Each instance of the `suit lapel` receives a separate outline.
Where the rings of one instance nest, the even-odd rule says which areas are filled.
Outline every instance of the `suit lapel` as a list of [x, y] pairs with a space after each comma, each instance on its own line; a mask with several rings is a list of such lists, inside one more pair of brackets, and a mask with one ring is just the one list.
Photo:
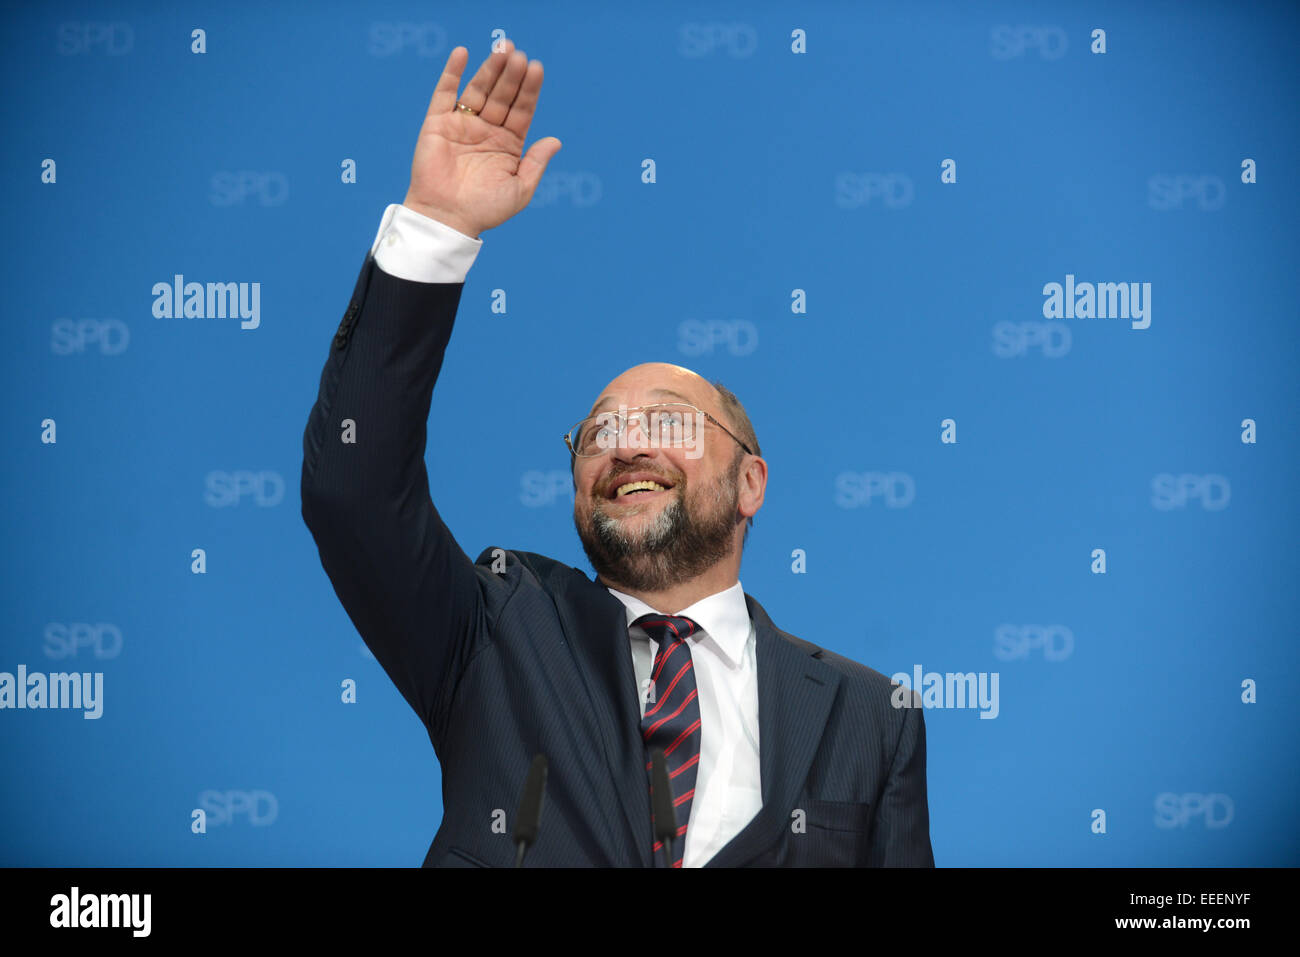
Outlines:
[[570, 640], [601, 730], [606, 759], [641, 867], [650, 865], [651, 830], [648, 782], [644, 766], [644, 747], [640, 732], [640, 709], [630, 650], [625, 606], [602, 585], [578, 574], [569, 577], [564, 599], [556, 602], [566, 634]]
[[761, 790], [763, 806], [753, 819], [705, 865], [711, 867], [731, 867], [743, 865], [779, 840], [784, 829], [790, 826], [790, 817], [817, 750], [838, 689], [840, 673], [812, 656], [820, 650], [817, 646], [777, 630], [760, 604], [746, 593], [745, 598], [755, 627], [759, 709]]

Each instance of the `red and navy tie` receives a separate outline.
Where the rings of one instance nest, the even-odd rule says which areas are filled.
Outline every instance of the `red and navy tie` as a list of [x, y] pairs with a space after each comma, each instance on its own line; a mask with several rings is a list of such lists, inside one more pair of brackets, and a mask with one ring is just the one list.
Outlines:
[[[686, 639], [700, 629], [697, 623], [688, 618], [649, 614], [635, 620], [658, 645], [651, 674], [650, 690], [641, 727], [647, 760], [647, 773], [651, 768], [650, 753], [660, 747], [664, 752], [671, 782], [678, 825], [676, 838], [673, 843], [674, 867], [681, 867], [685, 848], [685, 838], [695, 787], [700, 754], [701, 728], [700, 710], [690, 648]], [[652, 847], [654, 866], [663, 866], [662, 842], [655, 840]]]

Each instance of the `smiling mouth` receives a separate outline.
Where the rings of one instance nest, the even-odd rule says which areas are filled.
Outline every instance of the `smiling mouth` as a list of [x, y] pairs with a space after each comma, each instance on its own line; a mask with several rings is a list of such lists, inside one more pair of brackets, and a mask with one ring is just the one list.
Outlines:
[[635, 502], [655, 498], [671, 490], [673, 486], [663, 484], [650, 479], [623, 483], [615, 487], [609, 500], [616, 502]]

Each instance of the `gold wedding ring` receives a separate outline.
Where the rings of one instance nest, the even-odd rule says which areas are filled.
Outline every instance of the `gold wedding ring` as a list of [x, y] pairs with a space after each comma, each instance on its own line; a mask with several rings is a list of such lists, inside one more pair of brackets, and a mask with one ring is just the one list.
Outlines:
[[458, 101], [457, 100], [456, 107], [457, 110], [472, 115], [477, 115], [478, 111], [465, 105]]

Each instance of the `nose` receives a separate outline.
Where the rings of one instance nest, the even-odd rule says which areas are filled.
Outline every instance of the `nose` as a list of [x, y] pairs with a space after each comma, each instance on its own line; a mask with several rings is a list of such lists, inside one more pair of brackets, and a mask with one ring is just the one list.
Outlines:
[[646, 413], [631, 413], [626, 421], [623, 434], [613, 450], [614, 457], [628, 462], [641, 455], [658, 456], [659, 450], [656, 443], [651, 442], [651, 430], [646, 423]]

